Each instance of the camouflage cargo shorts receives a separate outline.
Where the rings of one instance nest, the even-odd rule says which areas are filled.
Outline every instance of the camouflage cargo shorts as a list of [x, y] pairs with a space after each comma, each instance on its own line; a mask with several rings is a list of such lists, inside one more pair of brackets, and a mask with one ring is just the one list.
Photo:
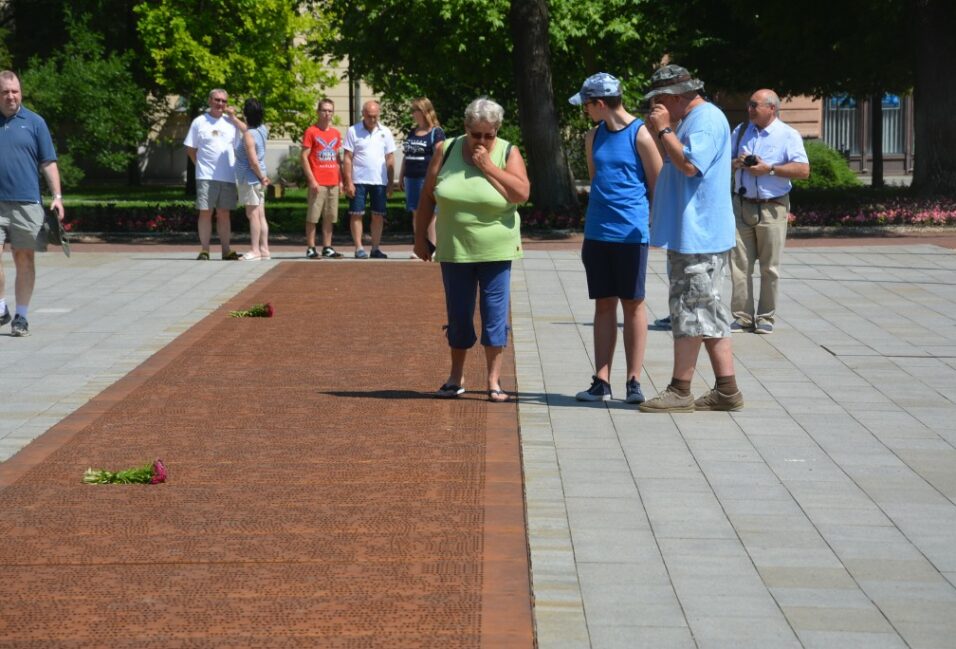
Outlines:
[[689, 337], [719, 338], [729, 336], [732, 317], [728, 302], [721, 297], [721, 291], [726, 279], [729, 260], [729, 251], [713, 254], [686, 254], [668, 250], [668, 260], [670, 268], [669, 303], [674, 338]]

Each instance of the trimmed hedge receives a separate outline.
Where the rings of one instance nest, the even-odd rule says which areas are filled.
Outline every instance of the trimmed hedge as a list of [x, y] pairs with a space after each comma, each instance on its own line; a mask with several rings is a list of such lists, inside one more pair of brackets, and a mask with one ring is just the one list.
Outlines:
[[[75, 232], [158, 233], [192, 232], [196, 229], [197, 211], [191, 203], [172, 202], [150, 205], [88, 204], [66, 205], [65, 229]], [[272, 232], [279, 234], [300, 234], [304, 230], [306, 207], [302, 204], [271, 204], [266, 202], [266, 216]], [[411, 232], [411, 219], [402, 207], [388, 205], [385, 230], [390, 233]], [[244, 209], [240, 208], [230, 213], [233, 232], [248, 232], [248, 223]], [[345, 206], [340, 204], [339, 219], [334, 229], [338, 233], [348, 233], [348, 220]]]
[[793, 184], [796, 189], [848, 189], [862, 186], [861, 182], [854, 172], [850, 169], [847, 162], [841, 154], [820, 140], [809, 140], [804, 143], [811, 169], [809, 178], [804, 180], [795, 180]]

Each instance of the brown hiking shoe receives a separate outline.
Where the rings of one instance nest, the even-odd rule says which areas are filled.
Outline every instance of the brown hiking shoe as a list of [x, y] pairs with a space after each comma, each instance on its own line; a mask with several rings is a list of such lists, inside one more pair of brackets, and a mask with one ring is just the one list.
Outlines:
[[655, 413], [678, 412], [694, 412], [695, 406], [693, 395], [683, 396], [672, 390], [669, 386], [656, 397], [643, 403], [638, 407], [641, 412]]
[[715, 388], [695, 400], [694, 405], [697, 410], [710, 411], [737, 411], [742, 409], [744, 405], [742, 394], [739, 390], [732, 394], [727, 394], [720, 392]]

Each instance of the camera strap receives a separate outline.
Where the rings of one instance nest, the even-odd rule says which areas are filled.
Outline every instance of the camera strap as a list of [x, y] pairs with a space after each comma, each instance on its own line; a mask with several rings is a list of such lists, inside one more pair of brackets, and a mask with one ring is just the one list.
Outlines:
[[[749, 128], [749, 122], [741, 122], [737, 128], [737, 135], [733, 150], [732, 158], [736, 159], [739, 154], [739, 147], [745, 133]], [[743, 185], [742, 175], [739, 177], [741, 188]], [[732, 185], [731, 190], [734, 194], [734, 188]], [[742, 169], [737, 172], [742, 174]]]

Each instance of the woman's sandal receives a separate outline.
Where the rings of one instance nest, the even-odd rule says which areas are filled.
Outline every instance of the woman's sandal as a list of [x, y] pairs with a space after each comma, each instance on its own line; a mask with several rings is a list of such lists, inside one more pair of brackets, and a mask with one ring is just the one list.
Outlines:
[[510, 397], [507, 393], [500, 389], [489, 389], [488, 392], [488, 400], [492, 402], [501, 403], [509, 401]]
[[464, 388], [458, 385], [446, 383], [441, 386], [433, 395], [437, 398], [455, 398], [465, 392]]

